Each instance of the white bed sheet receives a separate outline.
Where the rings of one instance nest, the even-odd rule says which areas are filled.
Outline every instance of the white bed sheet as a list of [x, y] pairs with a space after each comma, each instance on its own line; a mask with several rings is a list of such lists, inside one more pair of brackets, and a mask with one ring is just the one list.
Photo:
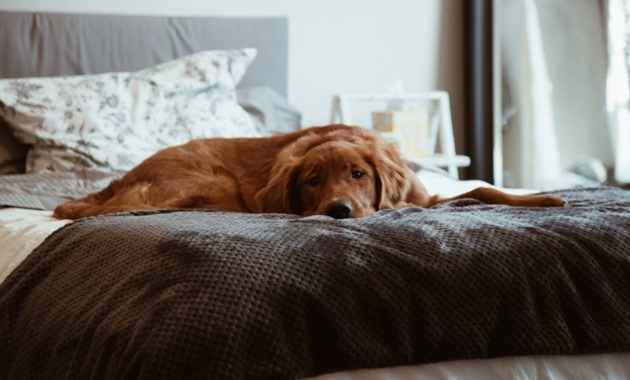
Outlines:
[[324, 375], [304, 380], [418, 380], [422, 379], [439, 380], [596, 380], [621, 380], [630, 378], [630, 353], [614, 353], [610, 354], [586, 355], [569, 356], [565, 355], [549, 356], [524, 356], [477, 360], [466, 360], [435, 363], [415, 366], [406, 366], [377, 369], [342, 372]]
[[[577, 380], [586, 379], [630, 379], [630, 353], [615, 353], [611, 354], [572, 356], [533, 356], [511, 357], [481, 360], [469, 360], [435, 363], [422, 365], [342, 372], [323, 375], [309, 380], [409, 380], [413, 379], [468, 380], [521, 379]], [[71, 221], [53, 219], [51, 211], [46, 211], [15, 208], [0, 208], [0, 276], [0, 283], [40, 244], [52, 233]], [[430, 193], [448, 197], [463, 193], [480, 186], [491, 186], [481, 181], [457, 181], [438, 173], [423, 171], [418, 175]], [[501, 189], [514, 194], [528, 194], [536, 191], [523, 189]]]
[[52, 218], [52, 211], [46, 211], [16, 208], [0, 208], [0, 283], [2, 283], [11, 272], [40, 244], [53, 232], [64, 225], [70, 222], [69, 220], [59, 220]]

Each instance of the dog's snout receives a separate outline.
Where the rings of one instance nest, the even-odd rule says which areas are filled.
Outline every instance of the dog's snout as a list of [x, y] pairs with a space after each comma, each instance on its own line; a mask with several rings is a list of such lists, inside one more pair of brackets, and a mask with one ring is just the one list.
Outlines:
[[351, 216], [353, 210], [350, 202], [346, 200], [337, 200], [329, 203], [325, 210], [325, 214], [336, 219], [340, 219], [352, 217]]

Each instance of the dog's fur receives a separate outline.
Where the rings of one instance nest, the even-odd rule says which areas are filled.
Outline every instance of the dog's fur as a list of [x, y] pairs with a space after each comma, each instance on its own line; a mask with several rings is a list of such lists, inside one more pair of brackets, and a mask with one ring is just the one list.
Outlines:
[[66, 202], [55, 208], [54, 217], [61, 219], [73, 219], [115, 212], [164, 208], [194, 208], [253, 213], [289, 213], [303, 215], [323, 214], [336, 218], [353, 218], [367, 216], [379, 210], [409, 206], [429, 207], [437, 203], [460, 198], [473, 198], [488, 203], [535, 207], [562, 206], [566, 204], [562, 198], [549, 195], [515, 196], [490, 188], [479, 188], [451, 199], [429, 194], [392, 145], [383, 140], [378, 133], [363, 128], [339, 125], [311, 128], [265, 138], [215, 138], [195, 140], [183, 145], [160, 150], [103, 190], [81, 199]]

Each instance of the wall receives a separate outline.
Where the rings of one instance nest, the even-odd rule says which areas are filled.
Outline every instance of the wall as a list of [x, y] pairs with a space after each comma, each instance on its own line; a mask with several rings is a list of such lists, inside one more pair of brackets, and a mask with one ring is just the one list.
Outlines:
[[331, 96], [341, 92], [385, 92], [396, 79], [400, 79], [407, 92], [445, 90], [450, 92], [458, 152], [464, 152], [464, 100], [463, 3], [459, 0], [301, 0], [241, 0], [219, 1], [175, 0], [98, 0], [94, 1], [74, 0], [0, 0], [0, 10], [15, 10], [88, 13], [142, 14], [185, 16], [289, 16], [289, 100], [304, 112], [304, 125], [320, 125], [329, 122]]

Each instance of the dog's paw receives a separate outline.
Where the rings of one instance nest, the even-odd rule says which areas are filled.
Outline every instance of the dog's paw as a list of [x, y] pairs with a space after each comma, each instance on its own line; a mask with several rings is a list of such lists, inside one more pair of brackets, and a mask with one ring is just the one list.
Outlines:
[[547, 196], [541, 196], [541, 197], [539, 201], [539, 206], [542, 207], [569, 207], [569, 203], [563, 198], [557, 196], [549, 195]]

